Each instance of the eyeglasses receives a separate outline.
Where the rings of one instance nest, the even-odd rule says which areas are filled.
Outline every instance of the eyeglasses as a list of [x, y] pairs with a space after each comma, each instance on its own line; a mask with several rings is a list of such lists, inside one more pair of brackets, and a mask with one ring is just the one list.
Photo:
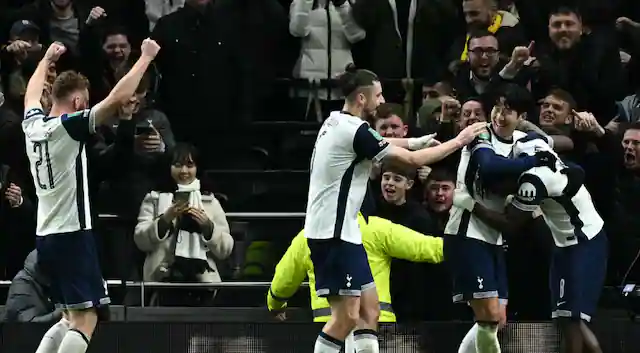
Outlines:
[[493, 57], [499, 54], [499, 50], [492, 48], [473, 48], [475, 49], [468, 50], [472, 53], [477, 56], [487, 55], [489, 57]]

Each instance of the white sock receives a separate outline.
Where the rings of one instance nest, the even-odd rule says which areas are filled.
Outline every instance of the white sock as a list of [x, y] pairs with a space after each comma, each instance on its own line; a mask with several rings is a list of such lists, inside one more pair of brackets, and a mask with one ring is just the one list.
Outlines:
[[321, 332], [318, 337], [315, 343], [314, 349], [314, 353], [339, 353], [344, 346], [344, 342], [341, 341], [330, 336], [323, 332]]
[[356, 351], [356, 353], [379, 353], [379, 344], [377, 335], [376, 331], [368, 329], [363, 329], [361, 330], [357, 330], [354, 332], [354, 336]]
[[57, 353], [85, 353], [88, 347], [89, 339], [83, 334], [79, 331], [75, 329], [69, 329], [63, 339], [60, 345]]
[[63, 318], [56, 323], [46, 332], [41, 341], [35, 353], [56, 353], [64, 337], [69, 329], [69, 322]]
[[467, 333], [463, 339], [458, 350], [458, 353], [477, 353], [476, 348], [476, 337], [478, 328], [478, 324], [474, 324], [471, 328]]
[[477, 353], [501, 353], [500, 347], [497, 334], [498, 328], [498, 323], [479, 323], [476, 336], [476, 349]]

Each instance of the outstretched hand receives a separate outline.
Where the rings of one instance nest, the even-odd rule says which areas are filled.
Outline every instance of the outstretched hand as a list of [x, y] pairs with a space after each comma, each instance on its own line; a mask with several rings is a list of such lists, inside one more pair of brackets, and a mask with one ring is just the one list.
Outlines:
[[486, 122], [478, 122], [468, 126], [459, 133], [456, 137], [462, 144], [466, 145], [470, 143], [478, 136], [486, 132], [486, 128], [487, 126]]

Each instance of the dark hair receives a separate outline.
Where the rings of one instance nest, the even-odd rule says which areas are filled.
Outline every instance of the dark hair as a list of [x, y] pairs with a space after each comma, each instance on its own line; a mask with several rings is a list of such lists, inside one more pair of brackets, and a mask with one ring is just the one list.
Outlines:
[[388, 161], [384, 161], [381, 168], [381, 173], [389, 172], [401, 175], [405, 177], [409, 180], [414, 180], [416, 175], [416, 168], [407, 165], [403, 163], [401, 163], [394, 161], [390, 160]]
[[495, 34], [490, 32], [486, 29], [478, 28], [479, 29], [474, 29], [469, 33], [469, 37], [468, 42], [469, 42], [474, 39], [482, 38], [487, 37], [491, 37], [496, 38]]
[[623, 131], [632, 130], [640, 130], [640, 121], [636, 121], [634, 122], [628, 123], [624, 125]]
[[504, 99], [504, 104], [506, 108], [516, 111], [520, 115], [530, 112], [535, 106], [533, 98], [530, 92], [525, 88], [513, 83], [508, 83], [501, 86], [497, 91], [495, 103], [499, 103], [501, 99]]
[[425, 184], [428, 184], [430, 182], [449, 182], [456, 183], [456, 174], [448, 168], [437, 167], [439, 168], [433, 168], [426, 180]]
[[338, 77], [338, 86], [347, 100], [352, 100], [356, 94], [360, 93], [362, 88], [373, 86], [375, 82], [379, 82], [379, 79], [377, 75], [371, 71], [357, 68], [352, 62], [345, 67], [345, 72]]
[[395, 103], [382, 103], [376, 109], [375, 119], [387, 119], [393, 115], [397, 115], [406, 125], [406, 118], [404, 113], [404, 109], [402, 105]]
[[190, 162], [197, 166], [199, 161], [199, 153], [195, 146], [191, 144], [187, 143], [177, 143], [170, 153], [170, 158], [171, 165], [184, 165]]
[[201, 186], [201, 192], [204, 194], [213, 193], [212, 183], [208, 179], [205, 174], [203, 169], [199, 152], [195, 146], [189, 143], [178, 143], [167, 153], [165, 153], [164, 160], [166, 163], [160, 163], [164, 166], [160, 173], [162, 174], [161, 180], [156, 186], [155, 190], [161, 192], [172, 192], [176, 190], [176, 183], [171, 176], [170, 170], [171, 166], [178, 165], [183, 165], [191, 161], [197, 168], [196, 176], [200, 180]]
[[471, 101], [479, 103], [482, 107], [486, 114], [485, 103], [481, 97], [477, 96], [470, 96], [460, 102], [461, 106], [467, 103], [467, 102], [471, 102]]
[[577, 108], [577, 104], [575, 100], [571, 94], [567, 91], [559, 88], [553, 88], [548, 92], [547, 96], [552, 96], [557, 98], [569, 104], [571, 110], [575, 109]]
[[549, 19], [551, 16], [558, 15], [574, 15], [581, 21], [582, 21], [582, 17], [581, 13], [577, 7], [573, 7], [565, 5], [561, 5], [552, 9], [549, 13]]
[[89, 82], [87, 78], [83, 75], [75, 71], [69, 70], [61, 73], [57, 76], [53, 84], [52, 91], [52, 95], [55, 100], [59, 100], [67, 98], [71, 94], [76, 91], [83, 90], [89, 90]]
[[116, 35], [121, 35], [126, 36], [128, 41], [129, 39], [129, 35], [127, 30], [125, 27], [118, 25], [112, 25], [108, 27], [102, 32], [101, 41], [101, 43], [104, 43], [107, 39], [108, 37]]

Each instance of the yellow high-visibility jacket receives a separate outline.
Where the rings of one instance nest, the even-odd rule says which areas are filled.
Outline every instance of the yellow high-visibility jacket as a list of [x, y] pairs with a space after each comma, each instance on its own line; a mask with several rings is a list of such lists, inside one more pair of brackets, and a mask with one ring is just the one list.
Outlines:
[[[359, 222], [363, 241], [381, 305], [380, 322], [395, 322], [396, 318], [391, 306], [390, 283], [390, 266], [392, 258], [402, 259], [414, 262], [422, 262], [439, 263], [443, 261], [443, 242], [442, 238], [427, 236], [382, 218], [376, 217], [369, 217], [368, 222], [359, 214]], [[267, 303], [269, 310], [280, 310], [284, 308], [288, 299], [293, 296], [306, 277], [308, 277], [310, 285], [311, 304], [315, 322], [327, 322], [330, 316], [330, 307], [327, 300], [316, 295], [314, 270], [303, 228], [297, 235], [276, 267], [274, 277], [267, 295]]]

